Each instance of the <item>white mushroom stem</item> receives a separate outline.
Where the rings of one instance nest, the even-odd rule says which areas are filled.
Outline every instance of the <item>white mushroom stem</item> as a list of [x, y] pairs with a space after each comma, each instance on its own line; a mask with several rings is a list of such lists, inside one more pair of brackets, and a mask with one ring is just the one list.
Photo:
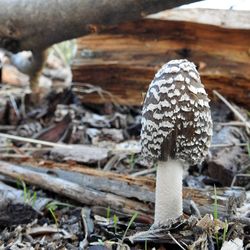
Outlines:
[[182, 195], [182, 186], [183, 170], [183, 166], [180, 161], [174, 160], [170, 160], [166, 162], [159, 161], [157, 171], [156, 189], [155, 208], [155, 218], [154, 225], [167, 225], [172, 220], [176, 219], [181, 216], [183, 212]]

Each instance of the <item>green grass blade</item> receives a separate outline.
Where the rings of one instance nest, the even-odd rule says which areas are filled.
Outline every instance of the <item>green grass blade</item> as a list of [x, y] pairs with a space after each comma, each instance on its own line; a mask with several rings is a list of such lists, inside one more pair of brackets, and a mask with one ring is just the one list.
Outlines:
[[[218, 205], [217, 192], [215, 184], [214, 186], [214, 199], [213, 210], [213, 214], [214, 220], [215, 222], [218, 218]], [[218, 248], [219, 248], [219, 239], [218, 232], [215, 232], [216, 243]]]
[[128, 225], [122, 238], [122, 244], [124, 240], [130, 227], [138, 215], [138, 212], [135, 212], [128, 224]]

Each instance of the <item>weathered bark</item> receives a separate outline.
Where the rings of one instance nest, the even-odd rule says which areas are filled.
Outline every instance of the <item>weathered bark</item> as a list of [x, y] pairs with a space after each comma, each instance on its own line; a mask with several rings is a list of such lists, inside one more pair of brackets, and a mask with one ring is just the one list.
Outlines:
[[238, 29], [243, 29], [250, 30], [250, 20], [249, 11], [243, 11], [227, 10], [219, 9], [221, 10], [211, 9], [183, 9], [179, 8], [177, 9], [173, 9], [170, 11], [164, 11], [154, 14], [147, 16], [150, 18], [163, 20], [180, 21], [185, 21], [197, 23], [213, 25], [218, 26], [223, 28]]
[[[65, 196], [86, 205], [93, 206], [100, 206], [105, 208], [109, 207], [123, 213], [132, 214], [137, 211], [143, 216], [152, 219], [153, 211], [152, 206], [145, 202], [154, 201], [154, 188], [151, 184], [151, 180], [147, 183], [146, 178], [142, 178], [141, 182], [139, 177], [134, 178], [130, 176], [126, 176], [110, 173], [104, 171], [81, 168], [73, 170], [81, 172], [77, 174], [67, 171], [58, 170], [57, 166], [63, 167], [63, 164], [58, 164], [50, 165], [51, 172], [59, 177], [43, 173], [49, 169], [45, 167], [42, 174], [41, 169], [31, 168], [32, 170], [9, 163], [0, 161], [0, 174], [14, 178], [20, 179], [26, 182], [54, 192], [62, 196]], [[201, 215], [208, 213], [213, 213], [214, 189], [199, 189], [183, 188], [183, 195], [184, 200], [183, 204], [184, 212], [188, 214], [192, 214], [192, 209], [189, 201], [192, 200], [196, 203]], [[240, 189], [226, 189], [217, 189], [218, 211], [219, 216], [228, 216], [227, 209], [227, 201], [230, 196], [235, 196], [237, 206], [241, 207], [245, 199], [245, 192]], [[127, 193], [120, 190], [125, 188], [129, 188]], [[79, 174], [86, 172], [90, 174]], [[138, 198], [136, 200], [131, 198]]]
[[130, 200], [120, 196], [110, 193], [106, 193], [86, 187], [81, 186], [78, 184], [71, 182], [42, 173], [38, 173], [6, 162], [0, 161], [0, 173], [13, 178], [20, 179], [26, 182], [43, 188], [54, 192], [58, 194], [79, 202], [86, 205], [100, 205], [108, 208], [109, 206], [122, 211], [123, 212], [131, 214], [135, 211], [140, 211], [138, 212], [144, 213], [148, 211], [148, 206], [140, 202]]
[[0, 47], [3, 47], [13, 52], [24, 50], [42, 50], [55, 43], [65, 40], [74, 38], [94, 32], [100, 29], [104, 26], [109, 26], [126, 21], [139, 19], [150, 13], [155, 13], [161, 10], [172, 8], [185, 4], [195, 2], [198, 0], [180, 0], [176, 1], [170, 0], [116, 0], [51, 0], [48, 1], [42, 0], [36, 0], [32, 1], [26, 0], [1, 0], [0, 17]]
[[[81, 83], [88, 83], [100, 86], [105, 90], [109, 91], [117, 98], [112, 98], [117, 102], [123, 104], [140, 105], [143, 99], [142, 93], [146, 91], [155, 73], [160, 66], [170, 60], [174, 59], [187, 58], [198, 66], [202, 81], [210, 95], [212, 90], [216, 89], [232, 101], [249, 106], [250, 102], [249, 94], [250, 90], [250, 62], [249, 58], [250, 26], [246, 24], [249, 17], [244, 12], [212, 10], [205, 12], [209, 24], [204, 24], [205, 20], [198, 17], [203, 17], [203, 10], [196, 10], [196, 18], [192, 19], [192, 11], [189, 15], [190, 10], [170, 10], [136, 22], [130, 22], [105, 30], [101, 34], [88, 36], [78, 39], [78, 54], [72, 65], [73, 71], [73, 80], [77, 89], [81, 87]], [[85, 95], [77, 92], [84, 102], [101, 103], [105, 101], [97, 93]], [[227, 22], [223, 24], [225, 15], [233, 17], [234, 24]], [[107, 102], [111, 98], [104, 94]], [[183, 20], [184, 15], [188, 21]]]
[[[116, 194], [123, 197], [130, 198], [135, 198], [138, 200], [145, 202], [154, 202], [154, 179], [151, 180], [153, 185], [149, 184], [151, 183], [149, 178], [134, 178], [126, 175], [118, 174], [112, 172], [94, 169], [82, 167], [78, 168], [73, 168], [68, 166], [64, 168], [65, 164], [52, 164], [54, 165], [43, 167], [30, 167], [27, 169], [38, 171], [42, 173], [47, 173], [48, 171], [53, 174], [60, 178], [71, 182], [76, 183], [82, 186], [101, 191], [107, 193], [111, 193]], [[143, 185], [142, 183], [148, 183]]]

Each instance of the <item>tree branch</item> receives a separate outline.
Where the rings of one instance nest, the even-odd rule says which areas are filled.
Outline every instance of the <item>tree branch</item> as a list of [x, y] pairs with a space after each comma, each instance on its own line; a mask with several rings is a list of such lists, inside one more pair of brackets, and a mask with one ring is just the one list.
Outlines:
[[27, 0], [0, 0], [1, 5], [0, 12], [0, 46], [14, 53], [24, 50], [43, 50], [55, 43], [74, 38], [91, 33], [91, 32], [100, 30], [104, 26], [108, 26], [127, 21], [140, 19], [149, 14], [176, 7], [181, 5], [199, 1], [199, 0], [109, 0], [35, 0], [31, 1]]

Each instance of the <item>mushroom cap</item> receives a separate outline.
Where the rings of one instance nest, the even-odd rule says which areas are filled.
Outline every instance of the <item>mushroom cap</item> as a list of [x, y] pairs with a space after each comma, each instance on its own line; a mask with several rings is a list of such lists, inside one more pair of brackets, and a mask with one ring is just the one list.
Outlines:
[[173, 60], [163, 65], [160, 70], [156, 73], [155, 77], [151, 83], [146, 94], [142, 111], [141, 149], [142, 157], [150, 163], [157, 161], [167, 161], [171, 159], [182, 161], [184, 165], [193, 165], [199, 163], [207, 154], [211, 139], [212, 133], [212, 124], [211, 113], [209, 105], [209, 99], [202, 83], [199, 75], [194, 64], [185, 59]]

